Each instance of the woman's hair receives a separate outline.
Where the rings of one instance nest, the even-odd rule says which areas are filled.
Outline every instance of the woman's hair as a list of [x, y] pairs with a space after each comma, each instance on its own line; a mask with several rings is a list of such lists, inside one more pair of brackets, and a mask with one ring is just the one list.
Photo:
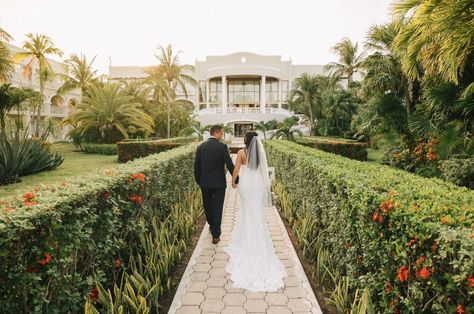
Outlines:
[[250, 131], [246, 132], [244, 139], [244, 142], [247, 148], [248, 149], [251, 142], [254, 136], [258, 136], [259, 135], [255, 132], [253, 131]]

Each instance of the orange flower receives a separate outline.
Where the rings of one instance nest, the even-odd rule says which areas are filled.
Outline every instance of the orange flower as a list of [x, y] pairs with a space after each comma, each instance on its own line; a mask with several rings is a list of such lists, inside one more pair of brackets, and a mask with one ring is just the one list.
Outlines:
[[403, 282], [407, 281], [409, 277], [409, 270], [407, 266], [402, 266], [398, 271], [398, 272], [397, 276], [400, 281]]
[[416, 238], [414, 238], [410, 240], [406, 245], [410, 247], [413, 247], [414, 243], [415, 245], [418, 239]]
[[145, 182], [146, 178], [146, 176], [142, 173], [135, 173], [137, 174], [132, 174], [132, 180], [138, 180], [143, 183]]
[[30, 200], [35, 198], [35, 194], [31, 192], [28, 192], [24, 194], [23, 197], [26, 200]]
[[133, 193], [130, 197], [130, 199], [132, 202], [136, 202], [141, 205], [143, 201], [141, 197], [141, 196], [134, 194]]
[[23, 203], [24, 206], [27, 207], [32, 206], [37, 204], [37, 202], [35, 201], [31, 201], [25, 200]]
[[39, 259], [38, 262], [40, 265], [44, 266], [48, 264], [52, 259], [52, 257], [50, 253], [45, 253], [43, 259]]
[[429, 278], [431, 274], [429, 270], [425, 267], [423, 267], [420, 272], [419, 275], [421, 278], [425, 280]]
[[116, 269], [120, 268], [121, 264], [121, 260], [120, 259], [116, 259], [114, 263]]
[[457, 307], [457, 314], [464, 314], [466, 313], [462, 305], [460, 303]]
[[418, 266], [422, 265], [426, 258], [424, 257], [426, 256], [421, 256], [417, 259], [416, 264]]
[[379, 214], [376, 210], [372, 215], [372, 219], [373, 221], [377, 221]]
[[378, 221], [381, 225], [383, 222], [383, 217], [384, 216], [380, 215], [378, 217]]
[[470, 276], [468, 279], [468, 285], [470, 288], [474, 288], [474, 276]]
[[380, 208], [382, 211], [383, 212], [387, 214], [388, 213], [395, 207], [395, 203], [394, 205], [393, 200], [389, 200], [385, 201], [380, 204]]
[[9, 207], [5, 207], [4, 210], [5, 212], [9, 213], [15, 211], [15, 208]]

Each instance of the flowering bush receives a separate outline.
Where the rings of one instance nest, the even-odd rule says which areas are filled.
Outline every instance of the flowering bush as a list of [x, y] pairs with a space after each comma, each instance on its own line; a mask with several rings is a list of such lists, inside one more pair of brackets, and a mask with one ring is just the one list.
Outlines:
[[78, 177], [51, 187], [29, 192], [21, 196], [0, 202], [0, 308], [2, 313], [74, 313], [83, 312], [84, 303], [88, 295], [92, 299], [98, 299], [98, 291], [95, 287], [96, 281], [110, 288], [132, 252], [139, 252], [140, 236], [149, 231], [153, 220], [160, 221], [169, 215], [172, 208], [195, 188], [192, 172], [188, 171], [193, 165], [195, 145], [190, 145], [128, 163], [111, 170], [105, 170], [83, 177]]
[[428, 179], [386, 166], [363, 163], [283, 141], [266, 141], [266, 146], [270, 166], [274, 166], [277, 179], [283, 183], [293, 209], [292, 219], [300, 220], [309, 215], [314, 217], [315, 236], [301, 241], [316, 264], [315, 246], [319, 237], [330, 253], [334, 264], [340, 275], [351, 277], [351, 290], [368, 288], [377, 312], [401, 312], [453, 313], [457, 311], [473, 312], [474, 278], [474, 193], [468, 190], [438, 179]]

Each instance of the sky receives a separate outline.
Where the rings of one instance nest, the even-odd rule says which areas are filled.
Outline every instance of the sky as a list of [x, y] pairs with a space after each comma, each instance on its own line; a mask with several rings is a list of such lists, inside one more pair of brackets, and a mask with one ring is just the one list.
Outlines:
[[324, 64], [337, 60], [330, 47], [345, 37], [363, 44], [368, 29], [371, 25], [383, 23], [390, 19], [392, 0], [204, 0], [18, 0], [0, 0], [0, 26], [14, 37], [13, 44], [21, 46], [28, 32], [47, 34], [67, 56], [73, 53], [83, 53], [90, 58], [97, 56], [93, 66], [102, 74], [107, 74], [110, 60], [113, 66], [130, 65], [151, 65], [157, 63], [156, 54], [159, 46], [171, 44], [174, 50], [181, 51], [181, 63], [194, 63], [195, 59], [204, 60], [207, 55], [218, 55], [241, 51], [247, 51], [262, 54], [281, 55], [285, 60], [291, 58], [294, 64]]

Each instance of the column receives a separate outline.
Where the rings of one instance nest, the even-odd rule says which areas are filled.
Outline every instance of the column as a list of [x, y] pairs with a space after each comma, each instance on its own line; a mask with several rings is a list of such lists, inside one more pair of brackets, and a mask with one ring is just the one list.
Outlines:
[[210, 84], [209, 80], [210, 79], [206, 80], [205, 97], [206, 104], [206, 108], [209, 109], [210, 107]]
[[227, 89], [226, 76], [222, 76], [222, 84], [221, 88], [222, 92], [221, 98], [222, 106], [223, 113], [227, 113]]
[[278, 81], [278, 108], [281, 108], [282, 106], [282, 82], [280, 78]]
[[264, 76], [261, 77], [260, 96], [260, 109], [261, 113], [265, 113], [266, 101], [266, 77]]

